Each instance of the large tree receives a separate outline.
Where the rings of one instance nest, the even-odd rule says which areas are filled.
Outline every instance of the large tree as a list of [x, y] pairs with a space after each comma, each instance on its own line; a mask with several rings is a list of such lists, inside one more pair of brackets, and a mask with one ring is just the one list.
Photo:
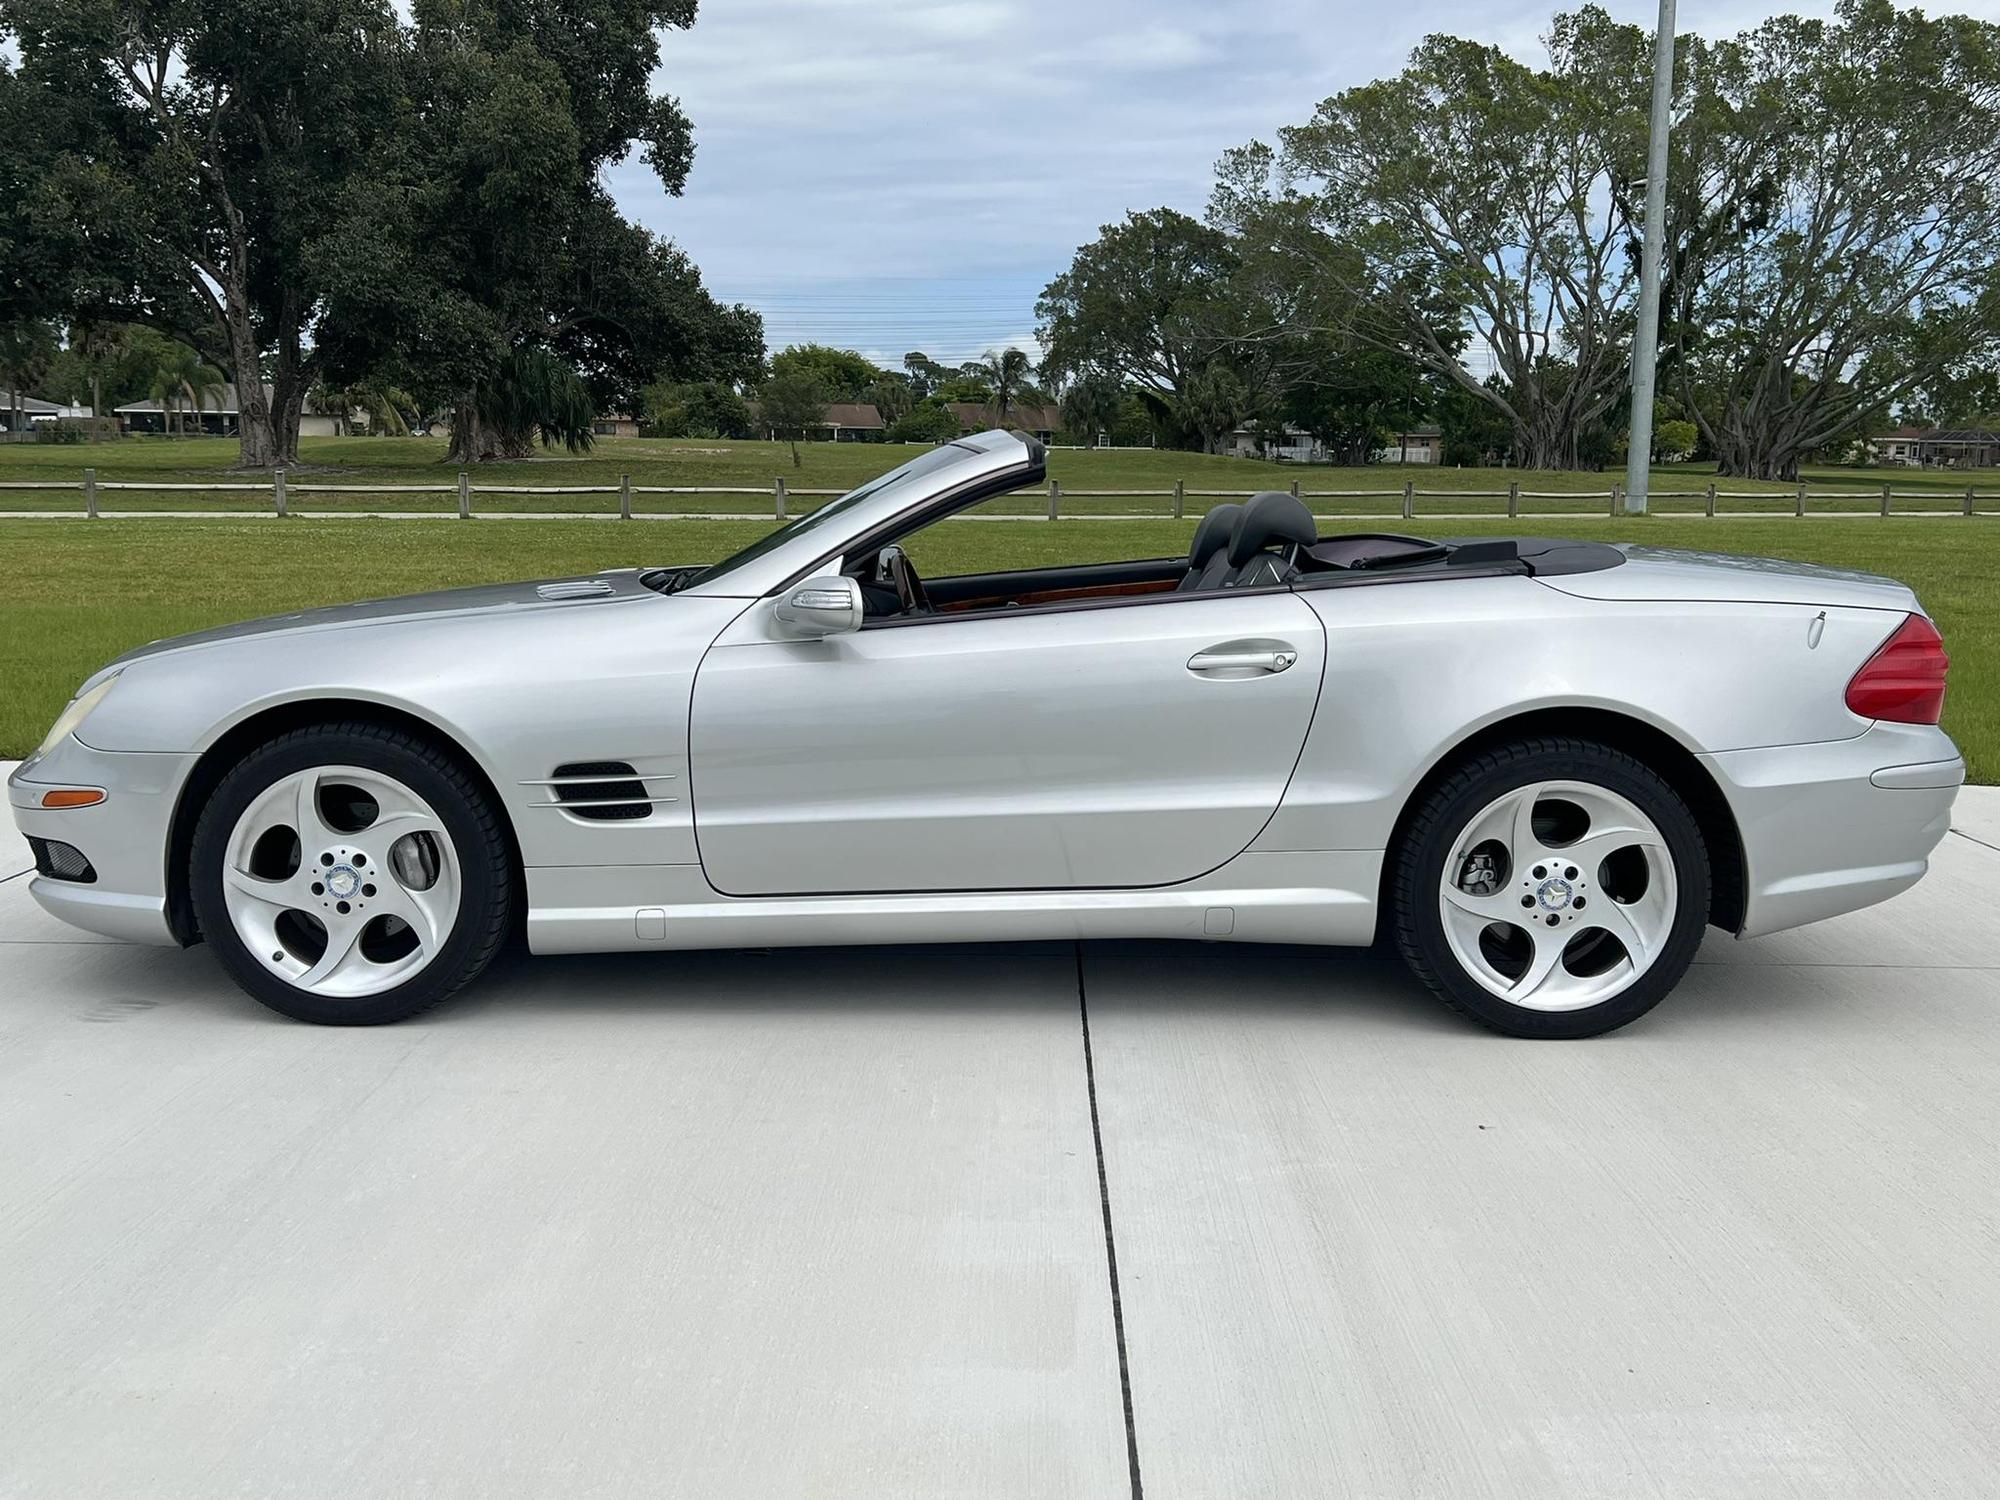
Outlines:
[[[1255, 144], [1224, 157], [1213, 218], [1290, 255], [1299, 286], [1326, 286], [1295, 315], [1292, 330], [1323, 331], [1328, 305], [1338, 309], [1342, 333], [1403, 354], [1508, 421], [1517, 461], [1539, 467], [1575, 467], [1581, 436], [1623, 398], [1637, 282], [1629, 185], [1644, 149], [1645, 35], [1587, 9], [1553, 23], [1547, 67], [1530, 67], [1494, 46], [1438, 35], [1421, 43], [1402, 72], [1325, 100], [1310, 122], [1283, 132], [1279, 150]], [[1488, 381], [1454, 334], [1464, 320], [1502, 378]]]
[[1069, 269], [1049, 283], [1036, 304], [1046, 374], [1065, 381], [1096, 372], [1135, 385], [1169, 431], [1184, 441], [1210, 431], [1243, 382], [1237, 376], [1210, 376], [1241, 327], [1230, 300], [1239, 257], [1228, 233], [1162, 207], [1103, 227], [1098, 238], [1078, 250]]
[[383, 376], [452, 416], [452, 454], [462, 462], [523, 455], [537, 439], [587, 443], [591, 408], [637, 409], [641, 390], [652, 381], [742, 380], [762, 365], [762, 322], [746, 308], [717, 305], [682, 251], [621, 217], [600, 176], [636, 149], [670, 194], [682, 191], [693, 153], [689, 123], [673, 98], [651, 92], [660, 27], [692, 24], [694, 0], [417, 0], [405, 69], [407, 109], [394, 155], [377, 159], [373, 181], [348, 190], [344, 232], [322, 245], [320, 266], [330, 285], [327, 352], [337, 378]]
[[16, 267], [9, 294], [55, 313], [141, 324], [172, 335], [228, 374], [238, 388], [243, 464], [264, 465], [296, 458], [299, 415], [321, 360], [312, 345], [325, 308], [315, 249], [337, 222], [343, 187], [374, 157], [382, 133], [396, 118], [399, 30], [388, 0], [0, 0], [0, 27], [18, 46], [19, 65], [0, 74], [0, 111], [19, 178], [0, 198], [0, 256]]
[[828, 401], [857, 402], [864, 400], [868, 390], [884, 373], [863, 356], [853, 351], [821, 344], [809, 343], [801, 345], [790, 345], [770, 359], [772, 375], [798, 375], [817, 383]]
[[2000, 27], [1965, 17], [1898, 10], [1886, 0], [1844, 0], [1834, 21], [1781, 17], [1724, 43], [1690, 45], [1685, 107], [1670, 184], [1674, 241], [1666, 324], [1674, 379], [1725, 473], [1763, 479], [1793, 479], [1804, 456], [1845, 445], [1892, 407], [1951, 384], [1955, 373], [1992, 365], [2000, 344]]

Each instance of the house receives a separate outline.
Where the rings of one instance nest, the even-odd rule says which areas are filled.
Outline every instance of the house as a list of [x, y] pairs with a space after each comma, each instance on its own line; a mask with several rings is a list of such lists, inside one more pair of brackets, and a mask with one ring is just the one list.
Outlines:
[[1326, 462], [1328, 457], [1324, 444], [1303, 429], [1286, 423], [1277, 433], [1263, 427], [1240, 426], [1228, 434], [1220, 451], [1229, 456], [1264, 459], [1279, 462], [1313, 463]]
[[1984, 468], [2000, 466], [2000, 431], [1989, 429], [1922, 429], [1906, 425], [1891, 432], [1869, 437], [1868, 444], [1876, 463], [1917, 467]]
[[[806, 429], [805, 438], [815, 441], [881, 441], [886, 426], [877, 408], [869, 403], [836, 402], [827, 405], [820, 421]], [[766, 440], [777, 440], [781, 435], [777, 429], [763, 422], [760, 410], [755, 416]]]
[[[116, 407], [113, 412], [124, 429], [136, 433], [157, 433], [198, 430], [209, 436], [237, 436], [240, 429], [240, 405], [235, 385], [227, 383], [205, 394], [199, 411], [183, 399], [174, 422], [160, 401], [150, 399]], [[302, 437], [342, 436], [344, 423], [337, 414], [326, 412], [309, 396], [301, 417], [299, 431]], [[349, 413], [347, 424], [366, 421], [360, 413]], [[267, 401], [272, 391], [267, 384], [264, 388]]]
[[0, 390], [0, 432], [12, 432], [17, 409], [22, 425], [20, 430], [24, 433], [62, 420], [87, 421], [92, 415], [91, 407], [59, 404], [15, 392]]
[[641, 423], [636, 417], [623, 413], [605, 413], [593, 418], [592, 434], [599, 437], [638, 437]]
[[1915, 466], [1921, 462], [1918, 456], [1918, 445], [1925, 429], [1905, 424], [1887, 433], [1869, 437], [1868, 444], [1876, 463]]
[[1000, 421], [993, 406], [978, 402], [947, 402], [946, 406], [960, 423], [961, 436], [1002, 426], [1028, 433], [1045, 443], [1051, 442], [1062, 424], [1057, 407], [1020, 404], [1011, 405], [1004, 423]]
[[1374, 458], [1376, 462], [1397, 463], [1437, 464], [1442, 461], [1442, 429], [1435, 425], [1425, 424], [1392, 435], [1390, 443], [1375, 453]]

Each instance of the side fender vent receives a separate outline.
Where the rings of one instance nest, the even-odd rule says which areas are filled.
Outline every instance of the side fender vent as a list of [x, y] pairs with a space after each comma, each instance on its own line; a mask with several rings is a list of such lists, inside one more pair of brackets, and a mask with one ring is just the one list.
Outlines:
[[556, 803], [576, 817], [597, 821], [617, 821], [644, 818], [650, 814], [654, 801], [673, 801], [672, 797], [653, 799], [630, 763], [615, 761], [566, 763], [555, 768], [549, 782]]

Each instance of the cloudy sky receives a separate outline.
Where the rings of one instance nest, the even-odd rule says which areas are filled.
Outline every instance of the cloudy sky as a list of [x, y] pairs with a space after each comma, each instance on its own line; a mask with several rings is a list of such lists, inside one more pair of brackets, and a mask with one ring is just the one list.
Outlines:
[[[636, 159], [613, 172], [610, 185], [629, 214], [687, 247], [717, 294], [761, 309], [772, 349], [807, 338], [858, 348], [888, 363], [915, 347], [952, 362], [1009, 342], [1031, 345], [1035, 294], [1102, 225], [1129, 210], [1166, 204], [1200, 215], [1214, 161], [1226, 148], [1306, 118], [1320, 98], [1395, 69], [1421, 36], [1440, 31], [1490, 40], [1532, 60], [1555, 4], [1506, 0], [1235, 0], [704, 0], [694, 29], [667, 36], [659, 86], [680, 96], [697, 129], [698, 154], [686, 195], [670, 200]], [[1721, 35], [1776, 12], [1830, 13], [1832, 0], [1681, 0], [1679, 29]], [[1614, 15], [1651, 25], [1657, 0], [1608, 0]], [[1948, 7], [2000, 18], [2000, 0], [1962, 0]]]

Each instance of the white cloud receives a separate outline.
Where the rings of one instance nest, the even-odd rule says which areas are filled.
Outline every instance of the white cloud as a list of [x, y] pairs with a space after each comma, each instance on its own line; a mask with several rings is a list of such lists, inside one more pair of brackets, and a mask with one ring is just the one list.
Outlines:
[[[1504, 0], [1418, 0], [1396, 7], [1328, 0], [900, 0], [707, 0], [692, 31], [667, 35], [659, 86], [679, 96], [696, 126], [698, 153], [685, 197], [671, 201], [636, 160], [612, 172], [609, 184], [630, 213], [686, 246], [718, 292], [762, 307], [774, 345], [808, 336], [880, 352], [920, 347], [956, 358], [1023, 335], [1037, 291], [1105, 221], [1165, 203], [1199, 215], [1220, 152], [1308, 116], [1317, 102], [1342, 88], [1395, 70], [1422, 36], [1439, 31], [1482, 38], [1533, 59], [1556, 6]], [[1721, 35], [1780, 12], [1830, 14], [1833, 0], [1681, 0], [1680, 28]], [[1619, 18], [1651, 25], [1654, 0], [1610, 0]], [[1948, 7], [2000, 19], [2000, 0], [1973, 0]]]

